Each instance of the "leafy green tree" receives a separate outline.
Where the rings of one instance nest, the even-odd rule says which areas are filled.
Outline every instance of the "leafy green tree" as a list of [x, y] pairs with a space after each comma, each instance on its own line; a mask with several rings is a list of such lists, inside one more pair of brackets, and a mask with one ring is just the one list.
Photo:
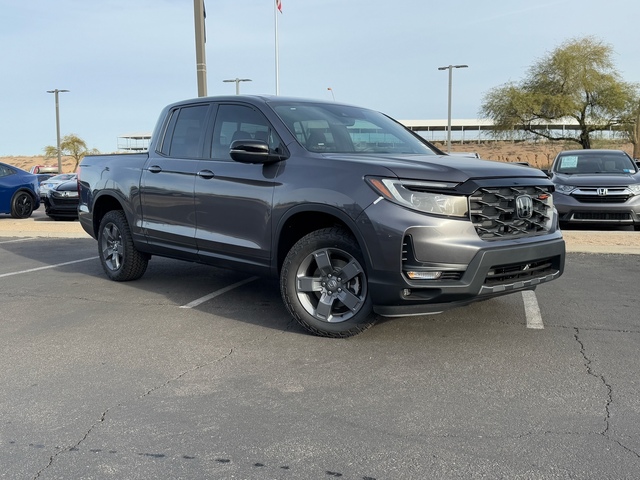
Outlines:
[[[101, 153], [96, 149], [88, 149], [85, 141], [76, 135], [74, 134], [70, 134], [63, 137], [60, 142], [60, 153], [64, 156], [69, 156], [73, 158], [75, 162], [73, 170], [75, 172], [80, 162], [85, 155], [96, 154]], [[58, 150], [56, 146], [46, 146], [44, 152], [46, 157], [57, 157], [58, 153]]]
[[[548, 139], [577, 142], [584, 148], [591, 148], [591, 136], [593, 132], [605, 130], [622, 125], [629, 112], [630, 103], [637, 93], [637, 85], [624, 82], [614, 67], [612, 59], [612, 47], [592, 37], [587, 37], [568, 41], [529, 67], [528, 75], [519, 83], [512, 82], [492, 89], [485, 95], [481, 108], [482, 115], [493, 120], [498, 132], [512, 131], [517, 128], [530, 135], [543, 137]], [[577, 132], [549, 130], [546, 125], [565, 121], [568, 117], [578, 122]]]

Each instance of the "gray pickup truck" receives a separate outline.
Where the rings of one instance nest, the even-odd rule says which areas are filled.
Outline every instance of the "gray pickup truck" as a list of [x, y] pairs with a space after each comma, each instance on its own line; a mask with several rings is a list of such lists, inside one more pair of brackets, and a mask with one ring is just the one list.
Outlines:
[[279, 277], [282, 298], [290, 314], [311, 333], [330, 337], [347, 337], [363, 331], [374, 323], [376, 316], [400, 316], [432, 313], [496, 296], [529, 289], [560, 277], [564, 268], [565, 248], [552, 198], [553, 185], [542, 171], [524, 166], [447, 155], [383, 113], [338, 103], [269, 96], [202, 97], [169, 105], [163, 110], [153, 133], [148, 153], [86, 156], [79, 168], [79, 219], [84, 229], [98, 241], [99, 257], [106, 275], [114, 281], [130, 281], [142, 276], [152, 255], [167, 257]]

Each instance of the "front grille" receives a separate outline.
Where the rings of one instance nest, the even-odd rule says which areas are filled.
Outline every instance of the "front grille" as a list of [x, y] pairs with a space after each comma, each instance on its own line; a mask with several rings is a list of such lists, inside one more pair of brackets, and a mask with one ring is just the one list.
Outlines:
[[67, 198], [63, 197], [51, 197], [51, 202], [52, 204], [60, 206], [65, 205], [77, 205], [78, 203], [78, 197], [71, 197]]
[[[512, 186], [508, 187], [481, 187], [470, 196], [470, 216], [477, 233], [481, 239], [489, 241], [510, 238], [517, 238], [536, 235], [548, 232], [551, 227], [553, 208], [552, 192], [551, 187], [527, 186]], [[516, 199], [521, 196], [529, 196], [533, 202], [533, 207], [530, 218], [522, 218], [524, 212], [517, 212]]]
[[510, 283], [518, 281], [522, 281], [534, 278], [543, 277], [557, 272], [558, 268], [555, 266], [552, 258], [540, 260], [532, 262], [526, 262], [515, 264], [496, 266], [492, 267], [485, 278], [484, 285], [490, 286]]
[[627, 201], [630, 195], [609, 195], [605, 196], [591, 195], [574, 195], [574, 198], [578, 201], [582, 203], [596, 203], [598, 204], [623, 203]]
[[632, 219], [630, 213], [620, 212], [577, 212], [573, 214], [573, 219], [578, 220], [597, 220], [604, 221], [608, 220], [613, 221], [623, 221]]

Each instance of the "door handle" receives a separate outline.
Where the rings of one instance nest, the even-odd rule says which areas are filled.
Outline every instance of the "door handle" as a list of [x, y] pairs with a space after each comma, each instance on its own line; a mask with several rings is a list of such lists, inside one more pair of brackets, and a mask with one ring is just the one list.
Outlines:
[[200, 177], [204, 179], [210, 179], [214, 177], [215, 175], [212, 171], [208, 170], [201, 170], [196, 174]]
[[162, 169], [160, 166], [156, 165], [152, 166], [151, 165], [148, 169], [149, 172], [154, 173], [159, 173], [163, 170]]

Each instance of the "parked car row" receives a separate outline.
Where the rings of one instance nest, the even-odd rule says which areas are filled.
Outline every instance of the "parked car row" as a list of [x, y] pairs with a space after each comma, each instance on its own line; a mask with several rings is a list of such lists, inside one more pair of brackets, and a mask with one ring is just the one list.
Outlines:
[[39, 209], [41, 202], [45, 207], [45, 212], [51, 219], [76, 219], [78, 203], [77, 178], [76, 174], [62, 174], [53, 176], [42, 174], [33, 174], [11, 165], [0, 163], [0, 213], [9, 214], [14, 218], [22, 219], [30, 217], [34, 210]]

